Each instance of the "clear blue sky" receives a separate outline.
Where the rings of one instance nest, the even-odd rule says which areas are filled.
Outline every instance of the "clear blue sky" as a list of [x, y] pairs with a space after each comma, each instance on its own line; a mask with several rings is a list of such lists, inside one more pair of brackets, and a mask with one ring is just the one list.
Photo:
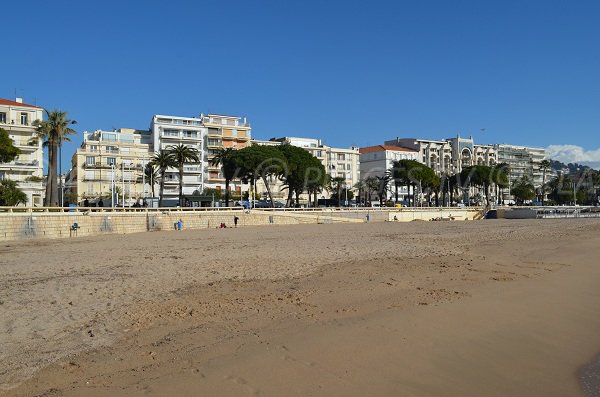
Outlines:
[[[78, 123], [78, 131], [124, 127], [148, 128], [152, 114], [197, 115], [204, 111], [247, 116], [253, 127], [253, 136], [260, 139], [286, 135], [319, 137], [329, 144], [343, 147], [372, 145], [397, 136], [443, 138], [458, 134], [473, 135], [480, 144], [501, 142], [539, 146], [570, 143], [592, 151], [600, 146], [600, 1], [391, 1], [387, 2], [329, 1], [104, 1], [13, 1], [3, 5], [3, 34], [0, 97], [13, 98], [15, 90], [30, 103], [66, 110]], [[65, 151], [65, 160], [82, 139], [79, 135]]]

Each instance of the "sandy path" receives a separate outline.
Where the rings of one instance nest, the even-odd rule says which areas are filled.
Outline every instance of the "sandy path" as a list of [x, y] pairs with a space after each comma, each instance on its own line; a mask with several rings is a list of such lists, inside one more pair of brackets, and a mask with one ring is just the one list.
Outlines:
[[449, 395], [443, 391], [454, 390], [459, 395], [473, 395], [488, 384], [500, 395], [572, 395], [579, 389], [573, 372], [600, 348], [599, 299], [600, 266], [594, 266], [600, 239], [599, 221], [496, 221], [492, 222], [338, 225], [323, 225], [139, 234], [63, 241], [6, 244], [0, 248], [1, 301], [0, 380], [8, 388], [54, 360], [83, 349], [95, 348], [88, 353], [68, 358], [44, 370], [10, 394], [80, 395], [83, 391], [106, 396], [126, 389], [128, 394], [143, 393], [192, 395], [199, 391], [221, 390], [223, 394], [288, 395], [390, 395], [396, 389], [407, 395]]

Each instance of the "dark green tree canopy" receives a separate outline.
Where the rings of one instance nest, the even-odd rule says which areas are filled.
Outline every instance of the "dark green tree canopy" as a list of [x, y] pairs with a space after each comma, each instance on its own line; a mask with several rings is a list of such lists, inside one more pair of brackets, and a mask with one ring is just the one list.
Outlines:
[[13, 141], [10, 138], [7, 131], [1, 128], [0, 129], [0, 163], [7, 163], [12, 161], [20, 154], [20, 150], [13, 145]]

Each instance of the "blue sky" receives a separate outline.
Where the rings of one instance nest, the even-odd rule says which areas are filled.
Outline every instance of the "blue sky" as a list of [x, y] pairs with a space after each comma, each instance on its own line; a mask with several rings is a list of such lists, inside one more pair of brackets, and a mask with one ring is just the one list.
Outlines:
[[[397, 136], [439, 138], [472, 134], [479, 143], [501, 142], [537, 146], [570, 145], [600, 161], [600, 22], [600, 2], [596, 1], [336, 1], [167, 1], [32, 1], [3, 3], [3, 25], [3, 59], [0, 70], [7, 78], [0, 86], [0, 97], [24, 96], [27, 102], [68, 111], [79, 131], [125, 127], [148, 128], [152, 114], [196, 115], [209, 112], [247, 116], [253, 127], [253, 136], [262, 139], [285, 135], [319, 137], [329, 144], [343, 147], [375, 145]], [[78, 136], [64, 151], [69, 156], [82, 139]]]

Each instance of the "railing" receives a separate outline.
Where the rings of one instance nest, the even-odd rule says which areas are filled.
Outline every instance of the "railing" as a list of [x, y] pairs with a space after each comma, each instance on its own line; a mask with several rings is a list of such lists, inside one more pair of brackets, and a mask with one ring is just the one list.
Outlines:
[[160, 213], [183, 212], [195, 212], [228, 211], [243, 211], [245, 207], [171, 207], [149, 208], [111, 207], [0, 207], [0, 216], [3, 214], [33, 214], [37, 213], [41, 214], [50, 213], [56, 214], [73, 213], [84, 215], [92, 213], [108, 213], [112, 212], [125, 213]]

